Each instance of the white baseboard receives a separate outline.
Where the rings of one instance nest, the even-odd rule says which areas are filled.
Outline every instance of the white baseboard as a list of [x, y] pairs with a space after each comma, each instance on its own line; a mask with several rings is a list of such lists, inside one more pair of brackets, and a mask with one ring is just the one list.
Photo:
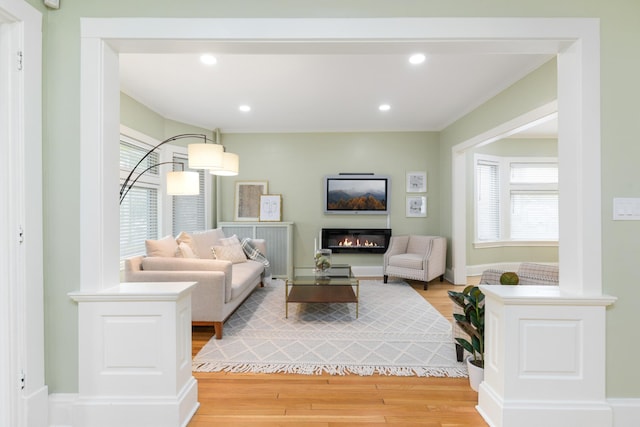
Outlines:
[[139, 396], [124, 399], [100, 398], [82, 398], [77, 394], [69, 394], [59, 393], [49, 395], [48, 427], [82, 427], [90, 425], [129, 426], [145, 425], [186, 427], [198, 408], [197, 395], [197, 383], [193, 377], [175, 400], [150, 396]]
[[24, 404], [26, 411], [26, 426], [31, 427], [40, 427], [48, 425], [48, 386], [43, 386], [28, 395], [23, 396]]
[[612, 408], [613, 412], [613, 427], [634, 427], [638, 425], [638, 421], [640, 418], [640, 398], [623, 399], [616, 398], [612, 399], [607, 399]]
[[382, 266], [352, 266], [352, 271], [355, 277], [381, 277], [383, 274], [383, 270]]
[[78, 399], [78, 394], [60, 393], [54, 393], [49, 395], [49, 427], [72, 427], [72, 410], [74, 402]]

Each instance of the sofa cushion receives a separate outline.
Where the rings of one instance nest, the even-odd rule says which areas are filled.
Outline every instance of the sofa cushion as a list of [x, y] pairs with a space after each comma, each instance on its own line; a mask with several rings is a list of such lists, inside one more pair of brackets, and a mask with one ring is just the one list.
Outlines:
[[223, 231], [218, 228], [216, 229], [212, 229], [200, 232], [188, 233], [181, 233], [178, 237], [178, 242], [184, 242], [188, 244], [199, 258], [208, 259], [213, 259], [213, 255], [211, 251], [212, 247], [220, 244], [218, 240], [225, 238]]
[[191, 234], [184, 232], [180, 232], [176, 238], [176, 243], [177, 241], [178, 245], [183, 244], [189, 246], [196, 257], [199, 257], [199, 255], [196, 248], [192, 238]]
[[237, 264], [233, 264], [233, 271], [231, 291], [230, 299], [233, 300], [242, 294], [248, 286], [255, 286], [259, 281], [260, 276], [264, 270], [264, 267], [262, 263], [250, 260], [245, 261], [247, 262]]
[[223, 238], [219, 240], [219, 244], [223, 246], [230, 246], [234, 245], [239, 244], [241, 243], [237, 235], [236, 236], [235, 234], [230, 237]]
[[212, 253], [215, 259], [221, 260], [225, 260], [230, 261], [235, 264], [239, 263], [243, 263], [247, 261], [246, 256], [240, 244], [229, 245], [228, 246], [216, 245], [212, 247]]
[[232, 265], [230, 262], [221, 260], [201, 259], [170, 258], [162, 257], [146, 257], [142, 259], [142, 269], [149, 271], [221, 271], [227, 274], [232, 274]]
[[180, 242], [178, 245], [178, 251], [177, 253], [180, 257], [194, 259], [199, 257], [194, 253], [194, 252], [192, 248], [188, 244], [184, 242]]
[[175, 257], [178, 249], [178, 245], [176, 241], [173, 236], [170, 235], [158, 240], [146, 240], [145, 244], [147, 256], [156, 257]]

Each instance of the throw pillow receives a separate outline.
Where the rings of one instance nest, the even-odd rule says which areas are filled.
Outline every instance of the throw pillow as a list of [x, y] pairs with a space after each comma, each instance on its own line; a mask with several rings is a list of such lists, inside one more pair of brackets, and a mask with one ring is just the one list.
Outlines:
[[146, 240], [145, 244], [147, 256], [154, 257], [175, 257], [178, 246], [174, 237], [170, 235], [158, 240]]
[[[194, 241], [192, 236], [188, 233], [184, 232], [180, 232], [180, 233], [176, 238], [176, 240], [179, 245], [182, 243], [186, 244], [191, 250], [194, 255], [195, 259], [196, 258], [200, 257], [195, 247]], [[182, 253], [183, 257], [187, 257]]]
[[230, 246], [234, 245], [239, 244], [241, 243], [238, 237], [235, 234], [230, 237], [219, 239], [219, 244], [223, 246]]
[[233, 263], [242, 263], [247, 261], [245, 254], [240, 244], [224, 246], [212, 246], [212, 253], [215, 259], [231, 261]]
[[194, 259], [198, 258], [195, 254], [193, 250], [188, 244], [184, 242], [180, 242], [178, 246], [178, 249], [180, 253], [181, 257]]

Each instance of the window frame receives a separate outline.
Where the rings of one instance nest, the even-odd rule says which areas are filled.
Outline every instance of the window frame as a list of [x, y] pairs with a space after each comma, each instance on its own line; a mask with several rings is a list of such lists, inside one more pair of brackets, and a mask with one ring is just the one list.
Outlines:
[[[146, 173], [137, 181], [136, 186], [154, 188], [158, 190], [157, 222], [158, 238], [169, 235], [173, 235], [172, 225], [173, 197], [166, 194], [166, 174], [173, 170], [173, 164], [163, 164], [158, 167], [158, 176]], [[149, 150], [162, 142], [126, 126], [120, 125], [120, 140], [134, 145]], [[212, 196], [211, 192], [213, 176], [204, 170], [204, 212], [205, 218], [204, 222], [206, 229], [211, 228], [212, 220], [211, 212]], [[174, 155], [187, 158], [187, 147], [165, 144], [157, 149], [159, 163], [173, 161]], [[121, 187], [129, 172], [120, 169], [119, 187]], [[120, 258], [120, 271], [124, 270], [124, 259]]]
[[[556, 247], [560, 244], [558, 239], [511, 239], [511, 193], [543, 192], [549, 194], [558, 194], [559, 185], [546, 183], [534, 184], [511, 183], [511, 164], [517, 163], [534, 164], [553, 164], [558, 165], [558, 157], [533, 157], [499, 156], [479, 153], [475, 153], [473, 158], [474, 182], [473, 204], [474, 214], [474, 248], [511, 247], [525, 246], [532, 247]], [[480, 240], [478, 236], [478, 225], [479, 219], [478, 198], [479, 192], [478, 181], [478, 168], [479, 162], [485, 162], [497, 165], [498, 169], [499, 201], [499, 238], [495, 240]]]

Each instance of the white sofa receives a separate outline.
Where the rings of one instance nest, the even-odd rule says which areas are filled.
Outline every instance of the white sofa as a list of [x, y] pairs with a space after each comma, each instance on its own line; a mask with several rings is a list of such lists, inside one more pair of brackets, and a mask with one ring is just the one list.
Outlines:
[[[147, 256], [137, 256], [125, 260], [124, 281], [132, 282], [197, 281], [192, 294], [192, 323], [197, 324], [214, 324], [216, 338], [221, 339], [223, 335], [223, 323], [251, 293], [259, 285], [263, 286], [265, 266], [262, 262], [247, 259], [235, 236], [226, 238], [220, 228], [190, 234], [182, 233], [176, 238], [169, 236], [156, 241], [147, 241]], [[266, 256], [266, 248], [263, 239], [253, 239], [252, 245]]]

